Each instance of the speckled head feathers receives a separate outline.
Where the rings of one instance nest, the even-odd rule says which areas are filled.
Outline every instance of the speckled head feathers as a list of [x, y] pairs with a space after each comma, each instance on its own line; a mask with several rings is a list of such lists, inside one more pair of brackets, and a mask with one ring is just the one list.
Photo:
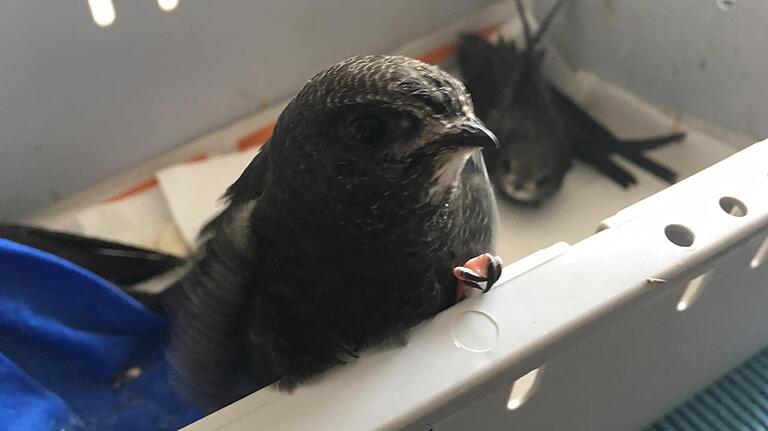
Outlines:
[[318, 104], [327, 108], [332, 108], [359, 103], [377, 102], [398, 108], [438, 117], [472, 114], [472, 102], [461, 82], [449, 74], [436, 67], [408, 57], [396, 56], [368, 55], [350, 58], [323, 71], [311, 78], [295, 98], [302, 103]]

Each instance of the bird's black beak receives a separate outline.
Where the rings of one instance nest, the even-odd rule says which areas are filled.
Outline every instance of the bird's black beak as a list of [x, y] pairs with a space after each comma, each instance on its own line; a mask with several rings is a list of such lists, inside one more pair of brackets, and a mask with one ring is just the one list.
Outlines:
[[459, 123], [452, 125], [445, 135], [439, 140], [444, 144], [462, 147], [476, 147], [498, 149], [499, 145], [498, 140], [492, 131], [486, 128], [484, 124], [475, 118], [470, 118]]

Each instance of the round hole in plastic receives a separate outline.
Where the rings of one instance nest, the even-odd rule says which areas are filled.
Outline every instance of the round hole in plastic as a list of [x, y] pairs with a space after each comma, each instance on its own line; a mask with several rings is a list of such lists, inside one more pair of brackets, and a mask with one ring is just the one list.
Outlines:
[[506, 406], [508, 410], [515, 410], [519, 408], [528, 401], [540, 383], [543, 367], [541, 367], [531, 371], [513, 382], [510, 390], [510, 394]]
[[678, 246], [683, 247], [689, 247], [694, 244], [695, 237], [694, 233], [690, 229], [685, 226], [678, 224], [672, 224], [665, 227], [664, 231], [666, 236], [669, 241]]
[[717, 4], [721, 10], [728, 11], [735, 5], [736, 0], [716, 0]]
[[723, 197], [719, 200], [719, 205], [724, 212], [735, 217], [742, 217], [747, 214], [748, 210], [745, 204], [741, 201], [737, 199], [732, 197], [727, 196]]
[[475, 310], [471, 310], [463, 313], [456, 317], [453, 323], [451, 330], [454, 340], [456, 346], [472, 352], [486, 352], [492, 349], [498, 339], [499, 329], [495, 319], [489, 314], [483, 311]]

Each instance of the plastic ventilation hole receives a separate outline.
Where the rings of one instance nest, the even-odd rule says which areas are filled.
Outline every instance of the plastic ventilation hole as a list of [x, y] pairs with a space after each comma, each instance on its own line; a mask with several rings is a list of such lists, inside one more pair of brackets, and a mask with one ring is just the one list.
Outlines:
[[88, 0], [89, 7], [93, 19], [96, 24], [101, 27], [106, 27], [112, 24], [116, 18], [115, 8], [112, 0]]
[[700, 298], [705, 286], [707, 280], [711, 273], [707, 272], [692, 279], [688, 282], [677, 304], [676, 309], [681, 312], [687, 310], [695, 302]]
[[733, 8], [736, 2], [736, 0], [716, 0], [716, 2], [720, 9], [724, 11], [728, 11]]
[[508, 400], [506, 406], [508, 410], [514, 410], [518, 409], [526, 403], [538, 386], [540, 381], [543, 370], [543, 366], [531, 371], [519, 378], [512, 384]]
[[689, 247], [694, 244], [695, 237], [694, 233], [690, 229], [685, 226], [678, 224], [672, 224], [665, 227], [664, 231], [666, 236], [669, 241], [676, 245], [680, 247]]
[[753, 257], [750, 262], [750, 267], [753, 269], [760, 267], [765, 261], [768, 257], [768, 237], [763, 239], [763, 240], [760, 246]]
[[158, 7], [162, 10], [166, 12], [170, 12], [174, 10], [178, 7], [179, 1], [180, 0], [157, 0]]
[[748, 211], [747, 206], [743, 202], [738, 199], [732, 197], [723, 197], [719, 200], [719, 204], [722, 210], [726, 213], [732, 216], [737, 217], [743, 217], [747, 215]]

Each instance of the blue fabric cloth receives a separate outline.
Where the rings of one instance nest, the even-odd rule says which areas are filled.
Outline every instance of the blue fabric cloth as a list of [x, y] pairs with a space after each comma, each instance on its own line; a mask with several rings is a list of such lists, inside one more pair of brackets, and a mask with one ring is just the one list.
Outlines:
[[[163, 356], [168, 327], [165, 319], [149, 311], [115, 286], [87, 271], [57, 257], [14, 243], [0, 239], [0, 430], [154, 430], [177, 429], [203, 415], [178, 397], [169, 383], [169, 370]], [[134, 373], [134, 379], [122, 378], [130, 368]]]

